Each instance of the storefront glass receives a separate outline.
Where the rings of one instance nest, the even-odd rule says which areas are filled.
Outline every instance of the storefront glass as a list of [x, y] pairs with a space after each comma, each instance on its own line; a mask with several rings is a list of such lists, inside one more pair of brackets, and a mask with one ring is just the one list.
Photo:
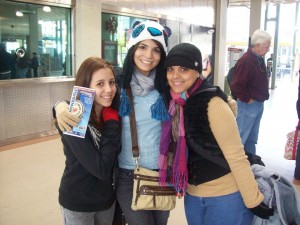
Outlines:
[[[142, 22], [149, 19], [145, 18], [120, 15], [102, 12], [102, 57], [114, 65], [118, 77], [121, 73], [121, 72], [125, 57], [128, 51], [128, 42], [133, 28], [138, 22]], [[181, 22], [175, 20], [159, 19], [159, 23], [165, 28], [170, 35], [168, 39], [168, 49], [171, 49], [172, 47], [180, 42], [189, 42], [194, 44], [202, 51], [204, 61], [210, 58], [213, 66], [213, 50], [214, 28], [197, 25], [193, 25], [189, 23]]]
[[127, 48], [128, 43], [132, 30], [136, 23], [144, 21], [148, 19], [120, 15], [107, 13], [102, 13], [102, 57], [117, 67], [122, 67], [128, 49]]
[[9, 79], [45, 77], [72, 76], [71, 65], [71, 40], [70, 9], [61, 7], [40, 5], [0, 0], [0, 41], [1, 45], [0, 64], [0, 80]]

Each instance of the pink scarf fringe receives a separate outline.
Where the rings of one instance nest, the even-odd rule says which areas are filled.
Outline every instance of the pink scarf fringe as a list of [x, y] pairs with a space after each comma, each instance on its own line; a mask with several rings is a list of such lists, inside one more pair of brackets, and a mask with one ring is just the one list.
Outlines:
[[[170, 103], [169, 110], [169, 114], [174, 117], [175, 109], [175, 103], [180, 105], [179, 127], [178, 134], [178, 139], [176, 151], [172, 166], [172, 176], [170, 180], [171, 184], [172, 184], [179, 195], [184, 195], [186, 190], [187, 184], [188, 175], [187, 166], [187, 156], [184, 124], [183, 109], [183, 105], [185, 104], [185, 100], [181, 98], [179, 94], [176, 94], [171, 91], [172, 99]], [[167, 167], [169, 147], [171, 140], [172, 120], [168, 120], [163, 123], [161, 139], [160, 144], [160, 154], [158, 160], [160, 179], [160, 185], [166, 185], [168, 177], [167, 176]]]

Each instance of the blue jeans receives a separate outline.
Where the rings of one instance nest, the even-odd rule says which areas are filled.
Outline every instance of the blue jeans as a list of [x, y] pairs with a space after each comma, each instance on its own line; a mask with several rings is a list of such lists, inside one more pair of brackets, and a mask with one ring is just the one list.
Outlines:
[[130, 225], [167, 225], [168, 220], [170, 211], [148, 210], [141, 210], [135, 211], [131, 209], [132, 198], [133, 194], [133, 170], [121, 169], [119, 167], [116, 179], [116, 188], [117, 198], [119, 202], [121, 208], [125, 216], [126, 222]]
[[115, 208], [115, 202], [111, 207], [110, 209], [102, 211], [94, 212], [78, 212], [69, 210], [61, 206], [62, 216], [63, 214], [64, 225], [111, 225], [113, 220]]
[[245, 151], [252, 154], [256, 154], [256, 146], [258, 138], [260, 123], [264, 109], [264, 102], [255, 101], [252, 103], [247, 103], [243, 102], [238, 99], [237, 100], [238, 111], [237, 116], [237, 123], [239, 131]]
[[189, 225], [250, 225], [253, 219], [253, 215], [250, 210], [246, 208], [242, 198], [239, 192], [235, 192], [235, 193], [222, 196], [212, 197], [197, 197], [187, 194], [184, 198], [184, 202], [186, 218]]

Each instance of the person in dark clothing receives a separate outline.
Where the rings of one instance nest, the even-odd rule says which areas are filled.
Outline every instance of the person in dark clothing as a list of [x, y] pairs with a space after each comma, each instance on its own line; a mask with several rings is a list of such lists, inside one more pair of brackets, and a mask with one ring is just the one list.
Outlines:
[[[298, 143], [297, 152], [296, 161], [296, 165], [294, 173], [294, 178], [293, 183], [297, 185], [300, 185], [300, 142]], [[298, 91], [298, 98], [296, 104], [296, 108], [299, 122], [300, 120], [300, 68], [298, 74], [299, 78]]]
[[28, 61], [27, 54], [24, 48], [22, 47], [21, 47], [16, 50], [16, 62], [17, 60], [16, 67], [16, 78], [26, 78], [26, 76], [28, 69]]
[[16, 51], [14, 50], [12, 50], [10, 54], [11, 60], [11, 79], [16, 79], [16, 72], [17, 60]]
[[[188, 224], [207, 225], [215, 224], [238, 225], [251, 225], [253, 214], [265, 219], [273, 215], [273, 210], [263, 203], [264, 197], [260, 191], [242, 145], [234, 115], [228, 104], [227, 96], [219, 87], [210, 85], [206, 79], [201, 75], [202, 69], [202, 58], [200, 50], [194, 45], [187, 43], [182, 43], [174, 46], [169, 52], [165, 62], [167, 70], [167, 79], [169, 84], [164, 93], [164, 98], [168, 106], [171, 119], [163, 123], [159, 157], [160, 181], [171, 180], [176, 189], [187, 192], [184, 199], [185, 212]], [[169, 153], [170, 143], [175, 143], [173, 154]]]
[[12, 62], [11, 55], [6, 51], [6, 47], [4, 43], [3, 45], [1, 42], [0, 47], [0, 80], [10, 79], [11, 77], [11, 70]]
[[34, 77], [38, 77], [38, 71], [39, 63], [38, 59], [37, 54], [38, 53], [34, 52], [33, 51], [31, 60], [30, 65], [33, 70]]
[[238, 112], [237, 117], [237, 122], [241, 138], [246, 152], [255, 155], [256, 153], [256, 146], [258, 138], [260, 123], [264, 109], [264, 101], [269, 99], [268, 78], [267, 70], [263, 56], [269, 51], [271, 41], [271, 37], [267, 32], [260, 30], [256, 30], [251, 37], [251, 46], [238, 61], [235, 66], [234, 75], [230, 85], [233, 92], [237, 97]]
[[[167, 225], [170, 212], [169, 210], [138, 210], [136, 211], [131, 208], [132, 201], [133, 179], [134, 170], [136, 167], [136, 161], [133, 157], [132, 152], [131, 133], [129, 119], [129, 113], [132, 108], [128, 100], [129, 98], [126, 93], [127, 88], [132, 90], [133, 100], [135, 112], [138, 142], [140, 146], [140, 157], [138, 161], [139, 166], [154, 170], [158, 170], [158, 163], [159, 143], [161, 132], [161, 122], [169, 118], [161, 93], [166, 85], [166, 81], [164, 63], [166, 55], [168, 35], [159, 23], [152, 21], [145, 21], [136, 25], [131, 35], [129, 43], [129, 49], [124, 61], [123, 72], [121, 79], [121, 96], [119, 114], [122, 118], [122, 149], [118, 157], [118, 169], [116, 179], [116, 189], [117, 199], [124, 214], [127, 224], [132, 225]], [[65, 116], [56, 116], [62, 121], [73, 120]]]
[[268, 86], [272, 77], [273, 69], [273, 54], [272, 54], [271, 53], [270, 58], [267, 59], [267, 67], [268, 81]]
[[205, 66], [205, 68], [203, 68], [202, 74], [210, 84], [213, 84], [213, 67], [212, 56], [210, 55], [204, 60]]
[[270, 80], [271, 75], [272, 77], [273, 63], [273, 54], [271, 54], [270, 58], [267, 59], [267, 69], [268, 77]]
[[[75, 82], [75, 86], [81, 86], [91, 88], [96, 90], [95, 97], [89, 122], [86, 134], [84, 138], [80, 138], [62, 133], [61, 126], [57, 124], [61, 137], [64, 149], [64, 153], [66, 157], [65, 168], [61, 181], [59, 191], [59, 202], [61, 207], [65, 225], [111, 225], [113, 220], [115, 206], [115, 195], [113, 175], [117, 155], [120, 149], [121, 129], [118, 113], [118, 104], [120, 96], [117, 92], [116, 80], [113, 68], [110, 64], [102, 59], [95, 57], [90, 57], [83, 62], [78, 71]], [[73, 120], [78, 122], [77, 116], [73, 115]], [[64, 107], [68, 103], [60, 104], [60, 107]], [[54, 107], [53, 117], [56, 113]]]

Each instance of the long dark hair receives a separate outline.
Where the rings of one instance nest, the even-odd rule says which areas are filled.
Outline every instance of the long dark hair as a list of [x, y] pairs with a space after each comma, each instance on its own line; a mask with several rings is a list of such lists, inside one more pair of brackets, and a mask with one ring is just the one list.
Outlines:
[[[110, 69], [113, 73], [115, 80], [116, 78], [115, 72], [111, 64], [106, 61], [105, 60], [98, 57], [89, 57], [82, 63], [76, 75], [75, 85], [77, 86], [88, 87], [89, 89], [92, 78], [93, 73], [99, 70], [100, 69], [106, 69], [106, 68]], [[117, 87], [117, 91], [112, 102], [112, 103], [111, 107], [116, 110], [118, 110], [120, 97], [119, 94], [118, 87]], [[92, 113], [91, 114], [91, 118], [92, 122], [96, 123], [97, 127], [102, 127], [102, 122], [101, 120], [99, 124], [97, 121], [99, 120], [96, 117], [96, 113], [93, 105]], [[117, 82], [116, 85], [117, 86]]]
[[[123, 89], [129, 88], [132, 77], [134, 66], [134, 55], [140, 43], [139, 41], [138, 43], [134, 45], [129, 49], [124, 61], [123, 69], [123, 73], [121, 79], [122, 80], [121, 84]], [[166, 58], [166, 53], [161, 43], [155, 40], [153, 40], [158, 46], [161, 52], [161, 58], [159, 63], [156, 67], [156, 73], [154, 82], [155, 88], [158, 92], [162, 93], [163, 89], [166, 85], [167, 84], [166, 73], [166, 68], [165, 70], [164, 65]]]

